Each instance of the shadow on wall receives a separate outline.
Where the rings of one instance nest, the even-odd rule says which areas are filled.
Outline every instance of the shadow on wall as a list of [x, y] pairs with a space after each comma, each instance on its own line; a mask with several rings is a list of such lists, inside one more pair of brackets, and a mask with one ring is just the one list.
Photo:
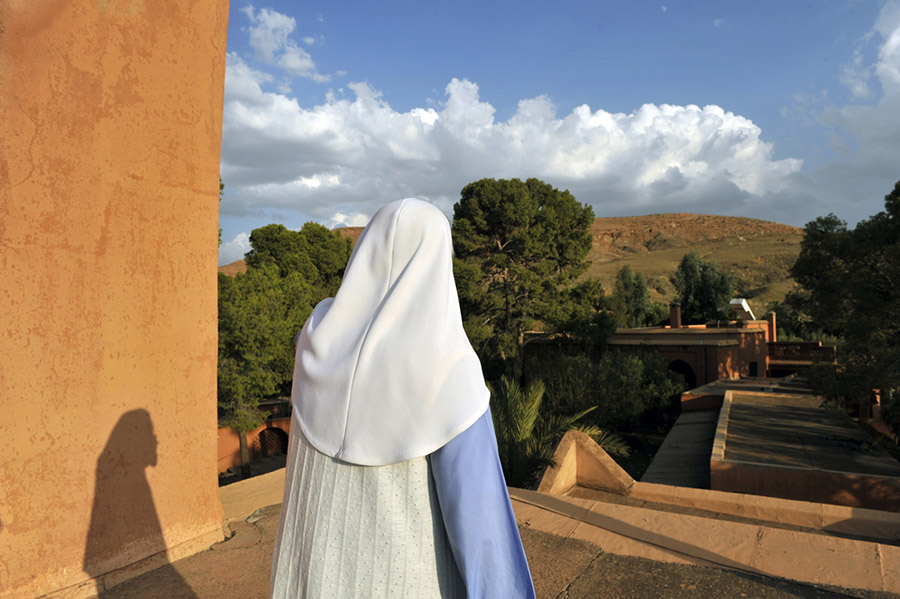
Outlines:
[[[126, 412], [115, 426], [97, 462], [95, 495], [82, 568], [96, 581], [98, 593], [107, 590], [107, 586], [116, 584], [115, 580], [107, 580], [104, 575], [147, 557], [159, 554], [165, 555], [166, 544], [149, 485], [145, 473], [147, 466], [156, 466], [158, 443], [149, 413], [144, 409]], [[162, 566], [168, 571], [163, 578], [168, 582], [165, 596], [174, 599], [198, 599], [192, 589], [168, 562]]]

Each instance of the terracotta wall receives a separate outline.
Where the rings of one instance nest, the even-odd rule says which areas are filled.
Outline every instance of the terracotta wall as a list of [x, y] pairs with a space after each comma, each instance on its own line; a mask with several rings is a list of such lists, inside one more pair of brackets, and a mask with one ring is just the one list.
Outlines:
[[0, 475], [0, 597], [81, 596], [140, 569], [201, 548], [222, 537], [216, 470], [216, 279], [218, 179], [228, 4], [222, 0], [0, 0], [0, 438], [4, 438]]
[[787, 499], [900, 512], [900, 479], [890, 477], [785, 467], [773, 465], [712, 459], [710, 463], [711, 471], [711, 489], [718, 491], [753, 494]]
[[720, 346], [712, 356], [714, 362], [710, 362], [707, 366], [710, 372], [716, 373], [714, 377], [710, 377], [707, 382], [712, 382], [717, 379], [723, 379], [745, 378], [751, 376], [750, 365], [753, 361], [757, 363], [756, 377], [765, 377], [767, 369], [767, 356], [768, 346], [766, 340], [765, 330], [760, 327], [756, 328], [748, 327], [741, 331], [733, 332], [732, 336], [738, 340], [739, 346]]
[[[240, 443], [238, 433], [231, 428], [219, 428], [217, 434], [217, 452], [218, 472], [222, 473], [230, 469], [237, 471], [241, 466], [240, 455]], [[260, 434], [267, 429], [275, 428], [289, 435], [291, 427], [292, 417], [284, 417], [270, 420], [256, 429], [247, 433], [247, 445], [252, 449], [259, 438]]]

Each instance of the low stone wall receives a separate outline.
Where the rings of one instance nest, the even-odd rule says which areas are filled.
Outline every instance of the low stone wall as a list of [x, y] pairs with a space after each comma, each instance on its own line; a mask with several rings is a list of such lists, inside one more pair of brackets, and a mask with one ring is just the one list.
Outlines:
[[744, 493], [793, 500], [838, 505], [896, 512], [900, 512], [900, 478], [894, 477], [778, 465], [729, 459], [725, 457], [729, 420], [734, 391], [728, 390], [725, 394], [710, 460], [710, 485], [712, 490], [734, 493]]
[[713, 490], [737, 493], [747, 493], [802, 501], [832, 504], [896, 512], [900, 512], [900, 478], [808, 469], [728, 460], [710, 460], [711, 486]]
[[716, 489], [712, 490], [681, 487], [635, 481], [587, 435], [578, 431], [569, 431], [558, 446], [554, 458], [556, 466], [546, 469], [537, 491], [555, 495], [566, 495], [575, 485], [618, 493], [629, 498], [655, 503], [696, 509], [718, 514], [725, 514], [779, 524], [799, 526], [831, 533], [892, 541], [900, 540], [900, 514], [895, 512], [804, 500], [788, 499]]

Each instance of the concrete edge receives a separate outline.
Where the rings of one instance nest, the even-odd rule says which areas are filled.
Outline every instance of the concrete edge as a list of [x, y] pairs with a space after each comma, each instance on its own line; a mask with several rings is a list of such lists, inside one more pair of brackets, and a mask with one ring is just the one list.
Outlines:
[[894, 542], [900, 539], [900, 513], [869, 509], [770, 497], [740, 493], [672, 486], [637, 481], [629, 494], [632, 498], [650, 502], [684, 507], [748, 518], [778, 524], [785, 524], [842, 534]]
[[552, 465], [546, 468], [539, 482], [538, 490], [542, 492], [557, 495], [566, 494], [577, 482], [577, 473], [574, 455], [574, 437], [568, 431], [562, 438], [555, 449], [552, 459]]
[[553, 457], [554, 465], [545, 470], [537, 490], [552, 495], [563, 495], [577, 484], [583, 484], [594, 488], [608, 490], [625, 495], [635, 484], [634, 479], [611, 458], [589, 435], [577, 430], [570, 430], [563, 437], [557, 447]]
[[722, 406], [719, 414], [710, 461], [712, 462], [724, 460], [724, 455], [726, 442], [727, 428], [732, 402], [733, 390], [727, 390], [724, 395]]
[[260, 508], [282, 503], [285, 483], [286, 468], [280, 468], [271, 472], [233, 483], [219, 488], [219, 496], [223, 509], [223, 517], [226, 524], [232, 522], [245, 519]]
[[707, 521], [697, 516], [655, 512], [646, 508], [609, 504], [549, 495], [533, 491], [511, 488], [510, 493], [518, 519], [524, 525], [549, 533], [590, 542], [607, 552], [672, 563], [691, 563], [738, 570], [776, 578], [861, 590], [900, 592], [900, 578], [892, 567], [900, 563], [900, 547], [859, 540], [833, 537], [724, 520]]

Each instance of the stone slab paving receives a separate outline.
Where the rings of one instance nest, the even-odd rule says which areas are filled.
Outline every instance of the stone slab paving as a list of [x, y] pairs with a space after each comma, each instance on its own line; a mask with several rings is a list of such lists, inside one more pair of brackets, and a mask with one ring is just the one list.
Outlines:
[[[698, 598], [721, 599], [757, 598], [766, 599], [844, 599], [851, 597], [862, 599], [886, 599], [894, 594], [820, 587], [724, 569], [666, 563], [604, 552], [598, 545], [582, 540], [555, 535], [528, 527], [520, 529], [539, 599], [677, 599]], [[234, 536], [209, 550], [174, 563], [120, 585], [102, 595], [100, 599], [263, 599], [267, 598], [269, 571], [280, 506], [273, 506], [259, 511], [248, 521], [232, 522]]]
[[[826, 588], [720, 567], [703, 567], [703, 560], [675, 555], [665, 548], [634, 545], [632, 556], [626, 549], [597, 536], [597, 526], [522, 502], [533, 492], [511, 489], [520, 530], [539, 599], [595, 598], [614, 599], [696, 598], [831, 599], [854, 597], [861, 599], [885, 599], [898, 595], [881, 592]], [[280, 496], [284, 471], [258, 477], [221, 489], [223, 503], [233, 536], [209, 549], [119, 585], [102, 595], [100, 599], [263, 599], [267, 598], [269, 573], [281, 505], [256, 509], [257, 502]], [[627, 525], [661, 538], [672, 534], [667, 521], [678, 514], [655, 515], [651, 510], [632, 512], [636, 519]], [[703, 534], [714, 538], [706, 548], [715, 556], [717, 548], [725, 555], [740, 553], [742, 544], [718, 533]], [[758, 537], [767, 544], [768, 560], [802, 559], [799, 555], [785, 556], [777, 548], [790, 549], [787, 539]], [[588, 502], [575, 507], [585, 512], [609, 510], [603, 502]], [[628, 506], [613, 506], [612, 516], [623, 523], [626, 519]], [[894, 564], [885, 553], [882, 568], [900, 572], [900, 561]], [[868, 568], [867, 563], [843, 560], [848, 571]], [[688, 529], [697, 523], [686, 522]], [[648, 556], [666, 561], [649, 560]]]

